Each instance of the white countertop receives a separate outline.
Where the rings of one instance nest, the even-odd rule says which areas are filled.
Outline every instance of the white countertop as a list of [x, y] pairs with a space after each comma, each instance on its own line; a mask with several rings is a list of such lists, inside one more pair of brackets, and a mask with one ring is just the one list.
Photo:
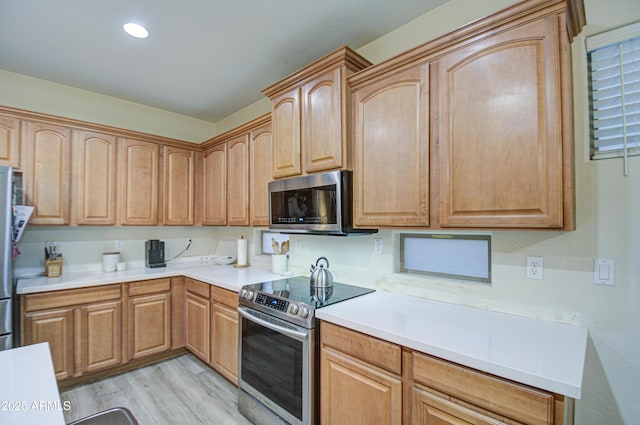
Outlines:
[[23, 347], [0, 351], [0, 376], [2, 381], [0, 385], [0, 423], [7, 425], [33, 425], [37, 424], [58, 425], [65, 425], [63, 410], [72, 407], [61, 402], [48, 344], [47, 342]]
[[339, 325], [428, 354], [521, 383], [578, 399], [581, 393], [587, 338], [587, 328], [428, 300], [395, 293], [376, 291], [376, 292], [316, 310], [316, 314], [319, 319]]
[[[376, 292], [316, 310], [318, 318], [419, 351], [495, 375], [574, 398], [580, 398], [587, 340], [587, 329], [543, 320], [445, 303], [389, 292]], [[58, 278], [19, 279], [17, 293], [24, 294], [177, 276], [185, 276], [230, 290], [238, 292], [243, 285], [285, 278], [258, 267], [236, 268], [230, 265], [176, 263], [163, 268], [152, 269], [139, 267], [118, 272], [86, 271], [66, 272]]]
[[18, 278], [17, 293], [21, 295], [25, 294], [78, 288], [142, 280], [181, 276], [185, 276], [230, 290], [238, 292], [243, 285], [286, 278], [260, 268], [252, 266], [244, 268], [236, 268], [231, 265], [197, 264], [188, 263], [176, 263], [160, 268], [133, 267], [124, 271], [106, 272], [99, 270], [76, 271], [64, 272], [61, 277], [53, 278], [42, 277], [32, 278]]

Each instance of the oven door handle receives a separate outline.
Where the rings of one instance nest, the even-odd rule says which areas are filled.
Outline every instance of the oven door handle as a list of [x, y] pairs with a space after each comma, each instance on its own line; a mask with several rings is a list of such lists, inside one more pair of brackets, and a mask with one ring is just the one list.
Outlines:
[[284, 327], [270, 322], [255, 316], [247, 309], [243, 307], [238, 307], [238, 311], [241, 316], [251, 321], [259, 324], [264, 327], [274, 331], [299, 340], [305, 340], [309, 338], [309, 332], [301, 332]]

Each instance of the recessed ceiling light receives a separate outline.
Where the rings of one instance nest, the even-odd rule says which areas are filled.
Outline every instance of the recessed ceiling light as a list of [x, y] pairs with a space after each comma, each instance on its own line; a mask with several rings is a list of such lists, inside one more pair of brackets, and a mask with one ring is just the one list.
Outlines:
[[122, 26], [125, 32], [134, 37], [139, 38], [147, 38], [149, 35], [149, 31], [148, 33], [147, 29], [140, 25], [135, 23], [128, 23]]

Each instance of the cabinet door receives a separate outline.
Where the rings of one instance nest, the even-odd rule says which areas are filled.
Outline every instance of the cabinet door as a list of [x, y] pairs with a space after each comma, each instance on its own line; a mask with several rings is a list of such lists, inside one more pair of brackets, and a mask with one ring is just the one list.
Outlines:
[[185, 298], [185, 318], [186, 348], [201, 359], [208, 363], [210, 360], [209, 356], [210, 352], [210, 302], [208, 298], [204, 298], [187, 291]]
[[504, 422], [487, 416], [429, 392], [413, 387], [412, 392], [412, 398], [411, 425], [497, 425], [504, 424]]
[[321, 351], [321, 378], [320, 389], [321, 411], [320, 416], [322, 425], [359, 424], [400, 425], [402, 421], [402, 378], [323, 346]]
[[211, 313], [211, 366], [215, 369], [222, 375], [235, 385], [237, 385], [238, 361], [238, 347], [239, 323], [237, 310], [228, 307], [222, 304], [216, 302], [212, 302]]
[[359, 226], [428, 226], [428, 183], [429, 179], [428, 124], [428, 65], [422, 64], [359, 88], [354, 92], [355, 122], [354, 187], [354, 223]]
[[116, 136], [78, 130], [73, 132], [74, 142], [74, 165], [73, 178], [76, 220], [79, 225], [116, 225]]
[[80, 332], [76, 337], [76, 345], [79, 349], [80, 355], [80, 369], [81, 373], [91, 372], [119, 365], [122, 361], [122, 301], [112, 301], [110, 302], [89, 305], [80, 307]]
[[195, 192], [195, 151], [166, 146], [164, 148], [164, 163], [163, 224], [168, 225], [194, 225]]
[[121, 188], [120, 192], [121, 224], [126, 225], [156, 225], [158, 220], [158, 144], [129, 139], [120, 139], [120, 164]]
[[566, 47], [559, 49], [557, 16], [550, 16], [479, 41], [444, 56], [438, 63], [439, 70], [437, 78], [440, 120], [439, 130], [440, 200], [440, 224], [444, 227], [512, 227], [559, 228], [563, 226], [563, 150], [560, 54]]
[[227, 144], [223, 143], [212, 148], [204, 152], [204, 166], [203, 191], [204, 195], [203, 216], [203, 225], [227, 225]]
[[272, 179], [272, 172], [271, 168], [272, 158], [272, 138], [271, 125], [267, 124], [250, 132], [250, 146], [249, 150], [250, 156], [250, 174], [249, 172], [250, 183], [249, 187], [250, 193], [250, 226], [269, 226], [269, 205], [268, 184]]
[[249, 226], [249, 139], [248, 135], [243, 135], [227, 142], [228, 148], [228, 194], [227, 192], [228, 224], [230, 225]]
[[31, 122], [25, 122], [23, 129], [25, 148], [25, 196], [26, 204], [34, 206], [34, 211], [30, 220], [30, 224], [56, 225], [65, 225], [70, 223], [71, 129], [50, 124]]
[[129, 299], [129, 339], [130, 357], [133, 359], [168, 350], [171, 346], [170, 297], [171, 299], [171, 293], [164, 293], [135, 297]]
[[27, 345], [44, 342], [48, 342], [51, 353], [56, 378], [60, 380], [72, 377], [74, 373], [74, 337], [73, 308], [62, 308], [64, 309], [48, 310], [24, 314], [24, 340], [23, 345]]
[[301, 122], [300, 89], [297, 87], [272, 99], [273, 150], [272, 161], [273, 161], [272, 172], [273, 178], [279, 178], [293, 176], [301, 174], [300, 145], [301, 140], [300, 129]]
[[20, 120], [16, 118], [0, 115], [0, 165], [10, 166], [16, 169], [20, 169], [21, 164], [20, 159]]
[[346, 151], [346, 127], [343, 122], [343, 108], [341, 96], [341, 69], [337, 68], [331, 71], [316, 77], [305, 84], [302, 89], [302, 140], [301, 147], [304, 160], [303, 168], [306, 173], [342, 168], [344, 162], [343, 158]]

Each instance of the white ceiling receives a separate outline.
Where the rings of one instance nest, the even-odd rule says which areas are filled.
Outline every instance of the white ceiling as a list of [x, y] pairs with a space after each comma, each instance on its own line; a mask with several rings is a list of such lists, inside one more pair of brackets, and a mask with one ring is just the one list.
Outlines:
[[[0, 0], [0, 69], [48, 80], [116, 97], [208, 121], [215, 122], [263, 97], [260, 90], [343, 45], [357, 49], [448, 0], [71, 0]], [[120, 27], [129, 20], [145, 24], [151, 35], [147, 40], [135, 39], [125, 34]]]

